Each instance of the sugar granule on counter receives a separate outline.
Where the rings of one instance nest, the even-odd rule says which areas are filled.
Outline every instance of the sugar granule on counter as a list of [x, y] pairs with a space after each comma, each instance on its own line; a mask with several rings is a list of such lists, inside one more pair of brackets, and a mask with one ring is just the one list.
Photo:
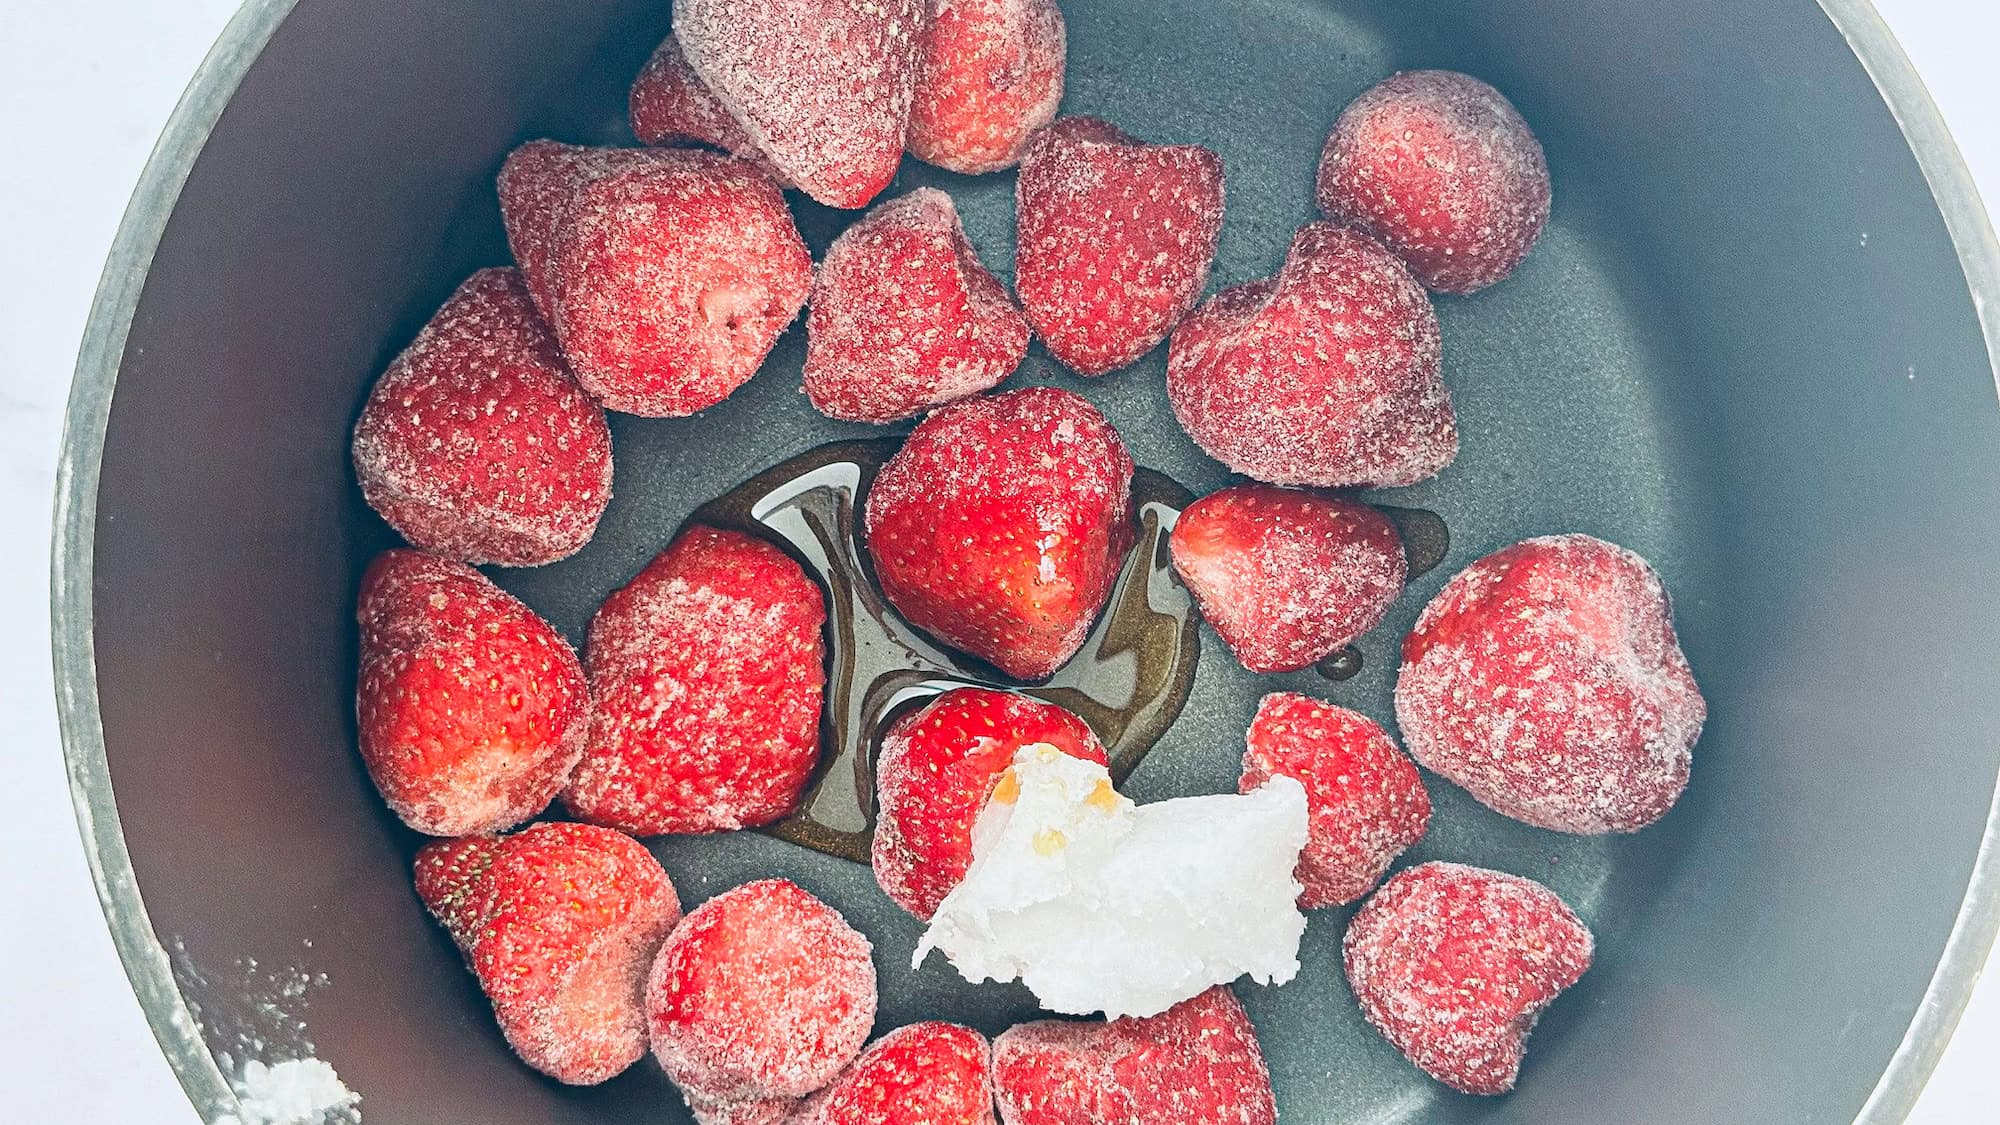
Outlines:
[[271, 1065], [251, 1059], [231, 1082], [239, 1103], [235, 1114], [219, 1117], [215, 1125], [360, 1125], [360, 1095], [347, 1087], [330, 1064], [311, 1057], [284, 1060]]
[[1022, 980], [1051, 1011], [1073, 1014], [1103, 1013], [1109, 1018], [1153, 1015], [1212, 986], [1246, 975], [1259, 983], [1282, 984], [1295, 976], [1305, 920], [1295, 904], [1301, 888], [1292, 874], [1307, 837], [1307, 796], [1297, 780], [1277, 776], [1251, 793], [1181, 798], [1139, 806], [1114, 791], [1106, 768], [1038, 744], [1021, 748], [973, 828], [973, 866], [939, 907], [912, 960], [919, 965], [932, 949], [940, 949], [969, 982]]

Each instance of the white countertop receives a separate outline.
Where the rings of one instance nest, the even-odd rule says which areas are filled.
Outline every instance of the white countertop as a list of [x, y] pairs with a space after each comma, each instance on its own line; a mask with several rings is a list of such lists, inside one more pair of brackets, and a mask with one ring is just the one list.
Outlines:
[[[12, 1121], [87, 1124], [193, 1125], [195, 1119], [154, 1042], [118, 964], [91, 889], [71, 809], [58, 745], [49, 668], [46, 547], [60, 422], [81, 329], [112, 234], [147, 153], [175, 100], [235, 4], [232, 0], [14, 0], [0, 32], [0, 109], [6, 110], [6, 155], [0, 159], [0, 213], [8, 216], [0, 247], [0, 515], [10, 530], [0, 561], [0, 709], [15, 724], [9, 749], [0, 753], [0, 790], [10, 794], [10, 814], [0, 825], [0, 1083]], [[1989, 200], [2000, 197], [2000, 83], [1989, 57], [2000, 19], [1989, 0], [1879, 0], [1879, 7], [1926, 78]], [[1994, 1121], [2000, 1089], [2000, 980], [1987, 981], [1910, 1121], [1921, 1125]]]

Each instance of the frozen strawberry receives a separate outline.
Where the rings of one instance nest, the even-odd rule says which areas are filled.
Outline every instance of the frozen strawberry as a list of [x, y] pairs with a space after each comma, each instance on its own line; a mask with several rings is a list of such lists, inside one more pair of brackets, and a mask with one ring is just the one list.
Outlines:
[[1297, 234], [1279, 277], [1226, 289], [1193, 313], [1173, 334], [1167, 376], [1169, 400], [1184, 429], [1202, 449], [1237, 472], [1272, 484], [1326, 487], [1381, 487], [1413, 484], [1441, 471], [1456, 455], [1458, 440], [1451, 400], [1440, 378], [1440, 328], [1429, 298], [1401, 262], [1364, 234], [1327, 223], [1311, 223]]
[[425, 906], [464, 952], [469, 955], [471, 943], [478, 935], [479, 928], [493, 911], [484, 878], [499, 852], [503, 837], [475, 835], [432, 841], [418, 851], [414, 865], [414, 887]]
[[1205, 286], [1218, 242], [1224, 209], [1223, 164], [1216, 153], [1196, 145], [1147, 145], [1095, 117], [1066, 117], [1034, 135], [1023, 157], [1016, 190], [1018, 237], [1016, 260], [1017, 289], [1031, 325], [1057, 359], [1083, 375], [1096, 375], [1127, 366], [1158, 345], [1192, 307]]
[[1063, 93], [1066, 57], [1066, 26], [1055, 0], [937, 0], [931, 24], [923, 40], [909, 128], [908, 150], [919, 159], [956, 172], [978, 175], [1016, 164], [1033, 133], [1053, 120]]
[[1507, 277], [1528, 254], [1544, 227], [1552, 203], [1550, 178], [1542, 147], [1513, 105], [1490, 85], [1466, 75], [1440, 69], [1400, 73], [1363, 93], [1341, 114], [1323, 150], [1317, 181], [1318, 204], [1332, 219], [1366, 228], [1400, 256], [1428, 288], [1447, 293], [1469, 294]]
[[1083, 720], [1061, 707], [1010, 693], [966, 688], [953, 690], [899, 719], [883, 737], [876, 766], [878, 818], [871, 848], [876, 881], [890, 898], [921, 919], [929, 919], [947, 894], [964, 876], [972, 860], [971, 827], [1018, 749], [1041, 742], [1078, 758], [1108, 765], [1107, 753]]
[[1255, 673], [1285, 671], [1307, 667], [1373, 629], [1400, 594], [1407, 575], [1407, 561], [1394, 523], [1376, 509], [1346, 499], [1253, 484], [1227, 488], [1199, 499], [1181, 513], [1169, 540], [1174, 569], [1194, 594], [1202, 614], [1244, 666]]
[[1382, 887], [1355, 915], [1344, 938], [1345, 973], [1367, 1020], [1421, 1070], [1455, 1089], [1472, 1094], [1503, 1094], [1514, 1087], [1529, 1035], [1543, 1010], [1590, 967], [1595, 944], [1589, 928], [1548, 888], [1522, 877], [1460, 864], [1431, 862], [1403, 871]]
[[561, 788], [583, 751], [590, 721], [588, 690], [577, 657], [566, 641], [531, 609], [464, 564], [409, 550], [391, 550], [376, 558], [363, 578], [357, 615], [360, 627], [357, 715], [360, 754], [390, 809], [415, 831], [438, 836], [486, 833], [513, 827], [542, 811]]
[[599, 609], [590, 627], [587, 658], [595, 714], [586, 751], [562, 800], [578, 818], [642, 835], [723, 831], [767, 824], [792, 812], [818, 760], [818, 728], [824, 681], [822, 627], [826, 621], [824, 596], [795, 561], [774, 546], [744, 533], [692, 526]]
[[787, 1125], [800, 1103], [796, 1098], [773, 1098], [742, 1101], [714, 1102], [705, 1101], [686, 1095], [696, 1125]]
[[965, 236], [951, 198], [936, 189], [922, 188], [878, 206], [836, 238], [818, 270], [808, 319], [808, 350], [803, 373], [805, 393], [816, 408], [832, 417], [871, 422], [892, 422], [996, 385], [1016, 369], [1026, 354], [1029, 337], [1027, 322], [1004, 288], [985, 270]]
[[1239, 1000], [1226, 988], [1216, 987], [1153, 1017], [1084, 1022], [1049, 1020], [1016, 1025], [994, 1041], [994, 1081], [1004, 1125], [1272, 1125], [1277, 1119], [1269, 1073], [1253, 1028]]
[[1664, 815], [1684, 790], [1707, 709], [1675, 635], [1668, 596], [1658, 576], [1639, 555], [1586, 535], [1564, 535], [1526, 540], [1477, 561], [1449, 581], [1423, 612], [1405, 643], [1396, 692], [1397, 720], [1413, 757], [1497, 811], [1541, 828], [1583, 834], [1637, 831]]
[[665, 943], [652, 969], [645, 999], [653, 1052], [704, 1125], [740, 1125], [781, 1119], [796, 1100], [827, 1085], [861, 1050], [876, 1012], [876, 981], [869, 942], [834, 910], [790, 881], [771, 879], [735, 887], [696, 907]]
[[630, 89], [628, 104], [632, 132], [642, 144], [672, 146], [691, 144], [707, 145], [762, 164], [762, 155], [727, 110], [688, 64], [677, 37], [669, 36], [649, 59]]
[[928, 17], [929, 0], [682, 0], [674, 6], [674, 30], [689, 65], [784, 178], [824, 205], [849, 208], [863, 207], [892, 181], [903, 152], [917, 72], [919, 45]]
[[611, 440], [602, 409], [586, 395], [562, 361], [555, 339], [537, 313], [517, 270], [488, 268], [466, 280], [370, 391], [353, 435], [352, 456], [363, 496], [413, 546], [480, 565], [535, 566], [565, 558], [588, 542], [611, 495]]
[[525, 1063], [565, 1083], [588, 1086], [615, 1077], [647, 1052], [643, 992], [652, 958], [681, 915], [677, 892], [650, 852], [626, 835], [586, 825], [545, 822], [500, 839], [436, 841], [419, 852], [415, 870], [420, 895], [458, 942], [493, 1007], [503, 1035]]
[[750, 378], [804, 303], [811, 285], [811, 260], [777, 185], [749, 162], [699, 150], [586, 148], [536, 140], [511, 153], [499, 177], [500, 201], [509, 241], [538, 307], [552, 327], [579, 382], [609, 409], [649, 416], [685, 416], [714, 405]]
[[1122, 558], [1135, 536], [1131, 515], [1132, 461], [1116, 431], [1092, 405], [1071, 391], [1033, 388], [953, 403], [928, 416], [878, 474], [866, 502], [867, 545], [882, 592], [909, 622], [1021, 679], [1046, 678], [1077, 652], [1109, 594]]
[[1357, 712], [1292, 693], [1275, 693], [1264, 696], [1247, 734], [1240, 791], [1248, 794], [1275, 776], [1293, 777], [1303, 785], [1308, 797], [1309, 837], [1295, 873], [1304, 888], [1298, 903], [1304, 910], [1355, 902], [1378, 882], [1396, 857], [1424, 836], [1432, 808], [1418, 771], [1379, 724]]
[[876, 1040], [826, 1088], [802, 1104], [787, 1125], [993, 1125], [994, 1115], [990, 1070], [990, 1050], [987, 1040], [975, 1030], [943, 1022], [925, 1022], [902, 1027]]

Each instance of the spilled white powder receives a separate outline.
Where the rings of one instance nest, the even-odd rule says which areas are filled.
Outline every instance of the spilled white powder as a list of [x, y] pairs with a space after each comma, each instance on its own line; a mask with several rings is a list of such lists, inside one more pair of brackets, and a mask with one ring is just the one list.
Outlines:
[[1305, 920], [1295, 904], [1301, 888], [1292, 875], [1307, 837], [1307, 797], [1297, 780], [1279, 775], [1249, 794], [1190, 797], [1138, 806], [1114, 791], [1105, 768], [1036, 743], [1021, 749], [974, 825], [972, 866], [938, 909], [912, 960], [919, 964], [932, 948], [941, 950], [968, 981], [1021, 979], [1048, 1010], [1073, 1014], [1104, 1013], [1108, 1018], [1154, 1015], [1213, 986], [1246, 975], [1259, 983], [1281, 984], [1295, 976]]
[[327, 977], [296, 965], [263, 966], [254, 958], [240, 956], [225, 966], [198, 964], [181, 939], [174, 938], [167, 948], [187, 1011], [229, 1081], [236, 1104], [210, 1107], [216, 1125], [361, 1125], [360, 1095], [343, 1084], [333, 1066], [317, 1058], [305, 1019], [311, 990], [329, 984]]
[[232, 1083], [239, 1102], [237, 1114], [220, 1117], [214, 1125], [360, 1125], [359, 1095], [345, 1086], [332, 1066], [316, 1058], [299, 1058], [268, 1065], [255, 1059], [247, 1062]]

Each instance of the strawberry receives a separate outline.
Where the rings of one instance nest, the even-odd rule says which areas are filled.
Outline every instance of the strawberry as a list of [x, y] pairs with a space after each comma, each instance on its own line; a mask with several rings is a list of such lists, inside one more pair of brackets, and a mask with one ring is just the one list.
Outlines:
[[1502, 814], [1549, 830], [1588, 834], [1636, 831], [1663, 816], [1683, 792], [1707, 709], [1675, 634], [1668, 597], [1658, 575], [1639, 555], [1585, 534], [1530, 539], [1480, 559], [1446, 583], [1406, 639], [1395, 696], [1397, 720], [1415, 759]]
[[1432, 807], [1418, 771], [1381, 726], [1360, 713], [1292, 693], [1274, 693], [1263, 697], [1247, 734], [1240, 791], [1248, 794], [1279, 774], [1302, 782], [1308, 797], [1309, 834], [1296, 874], [1304, 889], [1298, 904], [1309, 910], [1352, 902], [1374, 887], [1397, 856], [1424, 836]]
[[985, 270], [965, 236], [951, 198], [936, 189], [922, 188], [877, 207], [835, 239], [818, 271], [808, 319], [808, 350], [803, 373], [805, 391], [815, 407], [832, 417], [887, 423], [994, 386], [1014, 371], [1027, 353], [1028, 323], [1003, 287]]
[[1160, 343], [1191, 308], [1205, 286], [1218, 242], [1224, 207], [1223, 166], [1216, 153], [1196, 145], [1147, 145], [1095, 117], [1066, 117], [1037, 133], [1023, 156], [1016, 191], [1018, 227], [1017, 289], [1031, 325], [1057, 359], [1085, 376], [1101, 374], [1131, 364]]
[[464, 953], [470, 955], [470, 948], [493, 909], [484, 877], [499, 854], [503, 838], [491, 836], [467, 836], [431, 841], [418, 851], [414, 865], [414, 884], [421, 901]]
[[488, 268], [468, 278], [375, 384], [355, 428], [351, 456], [366, 501], [412, 544], [429, 552], [478, 564], [536, 566], [569, 556], [589, 541], [611, 496], [611, 440], [602, 409], [586, 395], [564, 364], [553, 336], [538, 316], [518, 270]]
[[873, 870], [885, 894], [918, 918], [928, 920], [951, 889], [963, 878], [972, 860], [972, 827], [998, 779], [1020, 748], [1042, 742], [1078, 758], [1108, 765], [1105, 749], [1081, 719], [1061, 707], [1006, 692], [964, 688], [951, 691], [897, 720], [883, 737], [876, 766], [878, 813], [872, 847]]
[[921, 48], [918, 75], [911, 110], [908, 141], [909, 153], [931, 164], [965, 174], [984, 174], [1016, 164], [1033, 133], [1053, 120], [1063, 93], [1066, 57], [1066, 25], [1055, 0], [938, 0]]
[[1311, 223], [1296, 234], [1279, 277], [1227, 289], [1202, 306], [1174, 332], [1166, 379], [1171, 406], [1186, 431], [1202, 449], [1237, 472], [1273, 484], [1330, 487], [1409, 485], [1436, 474], [1454, 459], [1458, 442], [1452, 403], [1440, 376], [1440, 328], [1427, 294], [1400, 261], [1364, 234], [1327, 223]]
[[863, 207], [892, 181], [903, 151], [916, 78], [919, 42], [928, 19], [928, 0], [682, 0], [674, 6], [674, 30], [689, 65], [784, 178], [824, 205], [847, 208]]
[[533, 1068], [571, 1085], [590, 1085], [613, 1078], [646, 1052], [645, 1015], [641, 1000], [646, 971], [662, 941], [681, 916], [675, 888], [649, 852], [626, 835], [586, 825], [544, 823], [500, 839], [439, 841], [418, 852], [416, 869], [419, 892], [464, 951], [472, 971], [491, 1002], [503, 1034], [519, 1056]]
[[721, 1102], [703, 1101], [692, 1095], [685, 1095], [696, 1125], [785, 1125], [799, 1104], [798, 1098], [774, 1098]]
[[1316, 184], [1319, 205], [1330, 218], [1367, 229], [1403, 259], [1423, 284], [1436, 291], [1461, 294], [1474, 292], [1507, 277], [1529, 253], [1547, 221], [1551, 203], [1550, 177], [1542, 147], [1515, 107], [1492, 86], [1466, 75], [1439, 69], [1400, 73], [1363, 93], [1342, 113], [1324, 147]]
[[1245, 667], [1257, 673], [1305, 668], [1375, 628], [1402, 590], [1408, 566], [1396, 526], [1379, 511], [1357, 502], [1305, 492], [1255, 485], [1226, 488], [1196, 501], [1181, 513], [1169, 540], [1174, 569], [1194, 594], [1201, 612]]
[[1226, 987], [1216, 987], [1153, 1017], [1118, 1019], [1110, 1022], [1042, 1021], [1017, 1025], [994, 1040], [993, 1077], [1005, 1125], [1273, 1125], [1277, 1115], [1269, 1073], [1253, 1028], [1240, 1002]]
[[654, 146], [705, 145], [763, 165], [764, 161], [755, 145], [688, 64], [678, 39], [670, 35], [656, 50], [634, 81], [627, 100], [632, 131], [641, 143]]
[[994, 1117], [990, 1070], [990, 1048], [986, 1038], [970, 1028], [934, 1021], [903, 1026], [874, 1041], [830, 1085], [803, 1103], [787, 1125], [993, 1125]]
[[1394, 1046], [1427, 1074], [1465, 1094], [1503, 1094], [1515, 1086], [1528, 1038], [1542, 1011], [1590, 967], [1595, 941], [1586, 925], [1549, 889], [1522, 877], [1457, 864], [1432, 862], [1405, 870], [1385, 884], [1355, 915], [1344, 938], [1344, 970], [1366, 1019]]
[[794, 1098], [773, 1098], [718, 1102], [704, 1101], [690, 1094], [685, 1096], [696, 1125], [787, 1125], [800, 1102]]
[[441, 836], [492, 832], [518, 825], [546, 808], [582, 754], [590, 720], [588, 691], [577, 657], [566, 641], [534, 612], [467, 565], [413, 551], [394, 549], [376, 558], [363, 578], [357, 615], [361, 630], [356, 712], [360, 753], [371, 777], [392, 810], [415, 831]]
[[646, 1008], [653, 1052], [704, 1125], [741, 1125], [781, 1119], [795, 1101], [829, 1083], [862, 1048], [875, 1015], [877, 990], [870, 943], [833, 909], [788, 880], [772, 879], [736, 886], [694, 909], [661, 949], [647, 985]]
[[792, 812], [819, 758], [818, 729], [824, 682], [822, 628], [826, 619], [823, 593], [794, 560], [772, 545], [742, 533], [695, 526], [684, 532], [627, 585], [607, 598], [591, 623], [587, 656], [595, 713], [587, 750], [562, 800], [578, 818], [642, 835], [722, 831], [767, 824]]
[[536, 140], [510, 154], [498, 179], [507, 237], [537, 305], [554, 331], [579, 382], [609, 409], [650, 416], [684, 416], [713, 406], [750, 378], [804, 303], [811, 285], [811, 260], [778, 187], [750, 162], [696, 150], [586, 148]]
[[1078, 650], [1109, 594], [1122, 557], [1135, 538], [1131, 515], [1132, 462], [1117, 432], [1093, 406], [1070, 391], [1033, 388], [954, 402], [926, 418], [878, 474], [866, 501], [867, 545], [883, 595], [913, 624], [1023, 680], [1048, 677]]

